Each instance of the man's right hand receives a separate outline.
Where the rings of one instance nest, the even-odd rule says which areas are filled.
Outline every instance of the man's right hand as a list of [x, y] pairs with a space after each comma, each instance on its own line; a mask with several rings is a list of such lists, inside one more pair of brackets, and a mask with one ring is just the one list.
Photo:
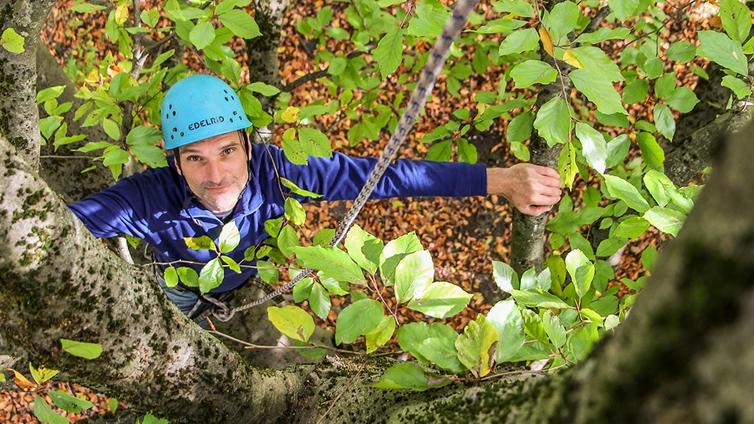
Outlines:
[[558, 172], [552, 168], [526, 163], [522, 163], [506, 168], [487, 168], [487, 194], [501, 194], [507, 199], [522, 213], [533, 216], [537, 216], [551, 209], [561, 198], [562, 184]]

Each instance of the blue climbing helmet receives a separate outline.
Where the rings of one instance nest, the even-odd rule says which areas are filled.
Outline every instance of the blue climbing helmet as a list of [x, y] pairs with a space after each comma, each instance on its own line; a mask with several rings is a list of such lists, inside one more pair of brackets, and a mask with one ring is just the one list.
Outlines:
[[179, 81], [169, 89], [164, 98], [161, 106], [162, 128], [165, 149], [170, 150], [214, 136], [247, 128], [252, 125], [246, 115], [237, 95], [229, 85], [215, 76], [199, 74], [187, 77]]

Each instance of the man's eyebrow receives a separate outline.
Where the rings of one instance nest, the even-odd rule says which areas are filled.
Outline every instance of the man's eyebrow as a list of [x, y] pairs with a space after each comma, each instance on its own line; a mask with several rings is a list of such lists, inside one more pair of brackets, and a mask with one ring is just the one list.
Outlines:
[[[222, 151], [230, 147], [234, 147], [238, 145], [240, 145], [240, 141], [236, 140], [231, 142], [230, 142], [222, 146], [217, 149], [218, 151]], [[189, 147], [182, 147], [180, 150], [180, 154], [184, 154], [201, 153], [198, 149], [193, 149]]]

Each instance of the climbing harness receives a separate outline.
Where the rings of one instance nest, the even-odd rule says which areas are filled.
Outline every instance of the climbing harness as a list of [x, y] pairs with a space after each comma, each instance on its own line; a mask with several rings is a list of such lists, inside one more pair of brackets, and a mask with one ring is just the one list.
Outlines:
[[[420, 76], [418, 83], [411, 96], [407, 110], [403, 113], [396, 129], [378, 160], [375, 166], [355, 200], [353, 205], [341, 222], [330, 246], [335, 247], [342, 241], [387, 168], [395, 157], [407, 134], [413, 126], [433, 87], [447, 57], [450, 47], [465, 25], [469, 15], [479, 0], [459, 0], [445, 25], [442, 33], [435, 42]], [[242, 306], [231, 308], [225, 307], [211, 311], [212, 315], [222, 322], [227, 322], [237, 313], [262, 304], [288, 291], [298, 282], [314, 271], [310, 269], [303, 269], [289, 282], [266, 295]], [[210, 312], [202, 313], [202, 318], [208, 316]]]

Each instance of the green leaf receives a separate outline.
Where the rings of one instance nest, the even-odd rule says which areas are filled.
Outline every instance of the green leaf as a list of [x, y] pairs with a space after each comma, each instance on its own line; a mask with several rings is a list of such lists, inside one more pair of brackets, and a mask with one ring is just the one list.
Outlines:
[[520, 142], [510, 142], [510, 148], [512, 152], [517, 159], [521, 161], [526, 162], [530, 161], [530, 154], [529, 150], [527, 146]]
[[20, 54], [25, 51], [24, 42], [24, 37], [20, 35], [11, 27], [4, 30], [0, 39], [0, 45], [11, 53]]
[[165, 269], [163, 276], [165, 283], [167, 287], [175, 287], [178, 283], [178, 274], [176, 268], [172, 266]]
[[289, 197], [285, 201], [284, 209], [286, 218], [296, 225], [301, 225], [305, 222], [306, 214], [302, 206], [298, 200]]
[[680, 40], [671, 44], [666, 53], [669, 58], [677, 62], [682, 63], [686, 63], [691, 61], [696, 55], [696, 47], [688, 41], [684, 40]]
[[378, 348], [385, 345], [390, 339], [394, 333], [396, 324], [394, 318], [390, 316], [384, 316], [376, 328], [365, 335], [366, 343], [366, 349], [367, 353], [373, 352]]
[[576, 38], [573, 42], [591, 44], [597, 44], [607, 40], [612, 40], [616, 39], [621, 40], [626, 39], [630, 33], [630, 28], [609, 28], [603, 27], [591, 33], [583, 33]]
[[503, 40], [499, 48], [498, 55], [502, 56], [536, 50], [539, 48], [539, 36], [536, 30], [532, 28], [527, 28], [514, 31], [506, 37]]
[[220, 258], [214, 258], [204, 265], [200, 271], [198, 279], [200, 290], [202, 294], [207, 293], [221, 285], [224, 277], [224, 272]]
[[267, 308], [267, 314], [270, 321], [281, 333], [292, 339], [307, 342], [313, 333], [315, 328], [314, 320], [306, 311], [299, 307], [294, 305], [288, 305], [283, 307], [278, 307], [272, 306]]
[[644, 62], [641, 66], [641, 69], [645, 72], [647, 79], [653, 79], [657, 78], [662, 74], [664, 66], [664, 62], [657, 57], [652, 57]]
[[292, 291], [293, 298], [295, 303], [299, 303], [304, 301], [308, 299], [312, 290], [313, 286], [313, 279], [310, 277], [305, 277], [296, 283]]
[[642, 252], [641, 259], [641, 263], [647, 270], [652, 271], [656, 262], [657, 250], [654, 246], [650, 245]]
[[468, 140], [464, 138], [457, 139], [457, 145], [458, 157], [459, 161], [467, 163], [474, 164], [477, 162], [478, 156], [477, 150], [475, 145], [471, 144]]
[[422, 296], [411, 301], [408, 305], [409, 309], [418, 311], [435, 318], [444, 318], [456, 315], [466, 307], [473, 296], [466, 292], [461, 288], [453, 284], [445, 282], [433, 282], [426, 290]]
[[671, 111], [665, 104], [656, 104], [653, 113], [655, 124], [659, 132], [668, 140], [672, 140], [676, 129], [676, 124]]
[[509, 122], [506, 132], [506, 138], [511, 143], [521, 142], [530, 138], [532, 133], [534, 116], [531, 112], [527, 111], [518, 115]]
[[196, 250], [210, 250], [217, 251], [216, 245], [212, 239], [207, 236], [201, 236], [199, 237], [184, 237], [184, 241], [186, 245], [189, 249]]
[[323, 271], [329, 276], [339, 281], [354, 283], [360, 283], [364, 281], [364, 276], [359, 265], [354, 262], [345, 251], [333, 247], [309, 246], [305, 247], [298, 247], [294, 249], [297, 258], [305, 267]]
[[332, 151], [328, 137], [318, 129], [307, 127], [300, 127], [298, 131], [299, 142], [305, 152], [312, 156], [321, 157], [332, 157]]
[[223, 225], [218, 239], [219, 245], [220, 253], [226, 254], [231, 252], [237, 247], [240, 242], [240, 233], [237, 226], [233, 220]]
[[633, 239], [638, 237], [644, 233], [649, 228], [650, 224], [648, 221], [641, 217], [637, 216], [630, 216], [620, 222], [613, 232], [613, 236], [629, 239]]
[[357, 224], [351, 227], [344, 241], [344, 245], [352, 259], [362, 268], [371, 274], [376, 274], [379, 259], [379, 255], [369, 257], [364, 254], [364, 247], [368, 244], [374, 246], [380, 251], [383, 249], [382, 241], [365, 231]]
[[622, 105], [620, 96], [609, 79], [605, 77], [600, 73], [584, 70], [586, 69], [576, 69], [569, 74], [571, 80], [576, 88], [598, 107], [596, 109], [605, 114], [612, 114], [616, 113], [627, 114], [627, 112]]
[[457, 336], [455, 330], [445, 324], [437, 323], [428, 324], [424, 322], [414, 322], [400, 326], [397, 333], [396, 338], [400, 347], [403, 351], [411, 353], [415, 357], [421, 362], [426, 363], [431, 362], [429, 358], [424, 356], [425, 349], [421, 349], [423, 341], [432, 338], [442, 339], [446, 342], [454, 343]]
[[311, 291], [308, 298], [310, 307], [321, 319], [326, 320], [331, 308], [331, 301], [328, 293], [322, 285], [316, 282], [311, 286]]
[[497, 1], [493, 3], [493, 8], [496, 12], [500, 13], [507, 12], [514, 16], [527, 17], [533, 17], [535, 12], [531, 4], [524, 0], [503, 0], [501, 1]]
[[89, 13], [98, 11], [106, 9], [106, 6], [95, 4], [88, 3], [83, 0], [77, 0], [70, 8], [71, 11], [79, 13]]
[[403, 30], [399, 27], [394, 27], [389, 29], [372, 52], [374, 60], [376, 61], [383, 79], [397, 70], [402, 60], [403, 54]]
[[687, 113], [691, 111], [699, 101], [695, 93], [690, 89], [686, 87], [678, 87], [667, 100], [667, 103], [673, 108], [682, 113]]
[[446, 7], [436, 0], [420, 0], [416, 6], [416, 12], [409, 22], [406, 34], [424, 38], [432, 39], [440, 35], [447, 20], [450, 14]]
[[291, 190], [295, 194], [305, 197], [316, 198], [321, 198], [322, 195], [300, 188], [296, 184], [289, 180], [281, 177], [280, 179], [283, 185]]
[[514, 80], [516, 88], [527, 88], [535, 84], [548, 84], [554, 82], [558, 75], [557, 71], [548, 64], [542, 61], [536, 60], [528, 60], [513, 67], [510, 73], [511, 78]]
[[569, 50], [574, 55], [583, 66], [581, 71], [590, 73], [594, 76], [609, 82], [623, 81], [623, 77], [618, 67], [615, 63], [601, 48], [593, 46], [584, 46]]
[[608, 194], [613, 197], [624, 201], [628, 206], [637, 211], [643, 213], [649, 209], [649, 205], [637, 189], [633, 185], [619, 177], [611, 175], [604, 175], [605, 181], [607, 188]]
[[34, 403], [33, 410], [34, 414], [39, 421], [44, 424], [69, 424], [69, 420], [53, 411], [47, 402], [40, 396], [36, 396]]
[[53, 99], [57, 99], [61, 95], [62, 95], [65, 89], [64, 84], [59, 86], [55, 86], [46, 88], [38, 92], [36, 96], [36, 102], [41, 104]]
[[[220, 15], [219, 18], [222, 24], [232, 32], [233, 34], [242, 38], [249, 39], [257, 37], [262, 35], [258, 26], [254, 19], [243, 10], [238, 9], [234, 9]], [[191, 38], [192, 43], [196, 44], [193, 38]], [[197, 45], [198, 48], [204, 48]], [[211, 39], [207, 44], [211, 43]]]
[[335, 338], [336, 344], [351, 343], [359, 336], [372, 332], [380, 323], [384, 317], [383, 307], [380, 302], [370, 299], [363, 299], [353, 303], [342, 310], [338, 316], [336, 323], [336, 331]]
[[277, 87], [259, 81], [250, 84], [243, 88], [251, 92], [255, 92], [267, 97], [273, 96], [280, 93], [280, 91]]
[[647, 96], [648, 92], [648, 82], [643, 79], [637, 79], [628, 83], [627, 83], [623, 90], [623, 101], [628, 104], [642, 103]]
[[533, 125], [541, 136], [546, 140], [548, 146], [551, 147], [557, 144], [564, 144], [568, 142], [570, 133], [571, 123], [570, 107], [567, 101], [558, 96], [545, 103], [538, 111]]
[[579, 298], [582, 298], [590, 288], [595, 272], [594, 264], [587, 258], [581, 250], [573, 250], [567, 254], [565, 261], [566, 268], [573, 282], [575, 291]]
[[566, 343], [566, 330], [558, 317], [553, 315], [551, 311], [547, 311], [543, 317], [542, 322], [545, 331], [549, 339], [554, 346], [559, 349]]
[[663, 168], [665, 157], [664, 151], [651, 133], [641, 132], [637, 136], [637, 142], [641, 150], [643, 159], [644, 159], [649, 167], [652, 168], [661, 170]]
[[585, 358], [591, 350], [593, 343], [590, 334], [591, 330], [587, 327], [582, 327], [577, 329], [569, 335], [567, 343], [567, 349], [569, 353], [569, 359], [575, 361], [579, 361]]
[[382, 250], [379, 256], [380, 272], [387, 285], [392, 285], [395, 269], [402, 258], [407, 254], [423, 250], [420, 240], [413, 231], [387, 243]]
[[241, 269], [239, 264], [232, 258], [228, 256], [223, 255], [221, 256], [220, 257], [221, 261], [225, 263], [231, 270], [237, 273], [241, 273]]
[[741, 43], [747, 39], [752, 25], [752, 18], [750, 10], [745, 4], [738, 0], [720, 0], [719, 4], [720, 6], [719, 12], [723, 27], [727, 34], [733, 39]]
[[549, 293], [539, 290], [512, 290], [511, 294], [517, 303], [522, 306], [545, 308], [567, 309], [572, 307], [558, 297]]
[[558, 46], [565, 36], [576, 27], [578, 19], [581, 15], [578, 6], [574, 3], [570, 1], [562, 1], [554, 5], [549, 14], [545, 14], [545, 18], [543, 21], [550, 33], [553, 42]]
[[503, 262], [492, 260], [493, 268], [493, 278], [500, 289], [504, 292], [509, 293], [513, 289], [518, 289], [519, 287], [518, 277], [514, 269], [509, 265]]
[[636, 15], [640, 2], [639, 0], [608, 0], [608, 4], [610, 9], [620, 21], [624, 21]]
[[724, 67], [742, 75], [748, 75], [748, 70], [747, 61], [742, 49], [741, 44], [733, 41], [727, 35], [714, 31], [701, 31], [696, 34], [700, 41], [699, 54], [706, 57]]
[[150, 8], [152, 9], [142, 10], [140, 14], [140, 20], [145, 24], [150, 27], [154, 27], [157, 23], [159, 19], [160, 15], [159, 11], [155, 8]]
[[625, 134], [621, 134], [607, 143], [607, 158], [606, 165], [611, 168], [623, 162], [624, 159], [630, 148], [630, 138]]
[[752, 91], [750, 87], [742, 80], [729, 75], [727, 75], [722, 78], [722, 86], [729, 88], [735, 95], [738, 99], [742, 99], [751, 95]]
[[493, 360], [490, 356], [490, 351], [492, 347], [498, 340], [499, 336], [496, 327], [486, 320], [485, 316], [480, 314], [475, 321], [470, 321], [464, 329], [463, 334], [459, 335], [455, 342], [455, 346], [458, 353], [458, 358], [463, 365], [468, 369], [477, 377], [482, 377], [488, 374]]
[[429, 389], [429, 380], [420, 366], [412, 362], [399, 363], [392, 366], [386, 370], [377, 383], [375, 383], [372, 387], [383, 389], [406, 389], [416, 391], [423, 391]]
[[295, 229], [289, 225], [285, 225], [282, 229], [277, 239], [277, 246], [285, 257], [291, 257], [295, 252], [295, 248], [300, 247], [300, 242], [299, 237]]
[[620, 238], [607, 238], [609, 239], [602, 240], [599, 244], [596, 252], [596, 256], [601, 257], [609, 257], [616, 253], [621, 248], [626, 245], [627, 240]]
[[450, 140], [444, 140], [446, 141], [437, 142], [432, 145], [429, 149], [425, 160], [440, 162], [446, 162], [450, 160], [452, 155], [452, 144]]
[[676, 81], [677, 77], [673, 71], [664, 74], [655, 81], [654, 88], [655, 93], [657, 97], [662, 98], [666, 98], [673, 94], [676, 88]]
[[126, 137], [126, 141], [128, 145], [133, 146], [143, 145], [154, 146], [162, 139], [162, 134], [158, 129], [139, 125], [131, 129]]
[[434, 267], [430, 253], [425, 250], [411, 253], [402, 258], [395, 269], [394, 279], [396, 302], [403, 303], [407, 302], [415, 297], [421, 297], [434, 280]]
[[121, 136], [120, 126], [115, 122], [111, 119], [105, 118], [102, 122], [102, 126], [106, 134], [112, 139], [116, 141], [120, 140]]
[[570, 188], [578, 172], [575, 149], [572, 142], [568, 142], [561, 150], [558, 161], [558, 172], [564, 185]]
[[34, 380], [37, 384], [42, 384], [49, 380], [59, 373], [58, 370], [43, 368], [45, 367], [40, 367], [39, 369], [35, 368], [30, 362], [29, 365], [29, 369], [32, 376]]
[[177, 272], [178, 276], [183, 284], [189, 287], [198, 287], [199, 285], [198, 278], [198, 274], [193, 268], [187, 267], [178, 267]]
[[96, 359], [102, 354], [102, 346], [98, 343], [93, 343], [83, 342], [61, 338], [60, 340], [63, 350], [71, 355], [87, 359]]
[[672, 209], [656, 206], [646, 211], [643, 216], [651, 224], [661, 231], [677, 237], [678, 232], [682, 226], [686, 216], [682, 213]]
[[499, 337], [499, 343], [497, 347], [495, 360], [499, 363], [510, 360], [523, 346], [525, 339], [524, 326], [523, 319], [520, 312], [513, 299], [509, 299], [498, 302], [494, 305], [487, 314], [487, 319], [497, 330]]
[[77, 413], [93, 407], [93, 404], [87, 400], [81, 399], [61, 390], [50, 390], [48, 393], [54, 404], [69, 413]]
[[214, 40], [216, 35], [214, 26], [209, 22], [203, 22], [198, 24], [190, 31], [189, 38], [191, 42], [197, 49], [201, 50], [210, 45]]
[[276, 267], [274, 263], [267, 261], [257, 261], [257, 268], [258, 276], [265, 282], [269, 284], [276, 283], [279, 279], [279, 272]]
[[523, 26], [526, 25], [526, 21], [514, 19], [511, 19], [506, 17], [489, 21], [484, 25], [479, 28], [476, 32], [482, 34], [510, 34], [514, 30]]
[[607, 151], [607, 145], [602, 134], [590, 126], [580, 122], [575, 125], [576, 135], [582, 145], [582, 153], [591, 167], [600, 173], [604, 173], [606, 167]]
[[114, 414], [117, 410], [119, 404], [117, 399], [115, 398], [108, 398], [107, 401], [108, 412]]

